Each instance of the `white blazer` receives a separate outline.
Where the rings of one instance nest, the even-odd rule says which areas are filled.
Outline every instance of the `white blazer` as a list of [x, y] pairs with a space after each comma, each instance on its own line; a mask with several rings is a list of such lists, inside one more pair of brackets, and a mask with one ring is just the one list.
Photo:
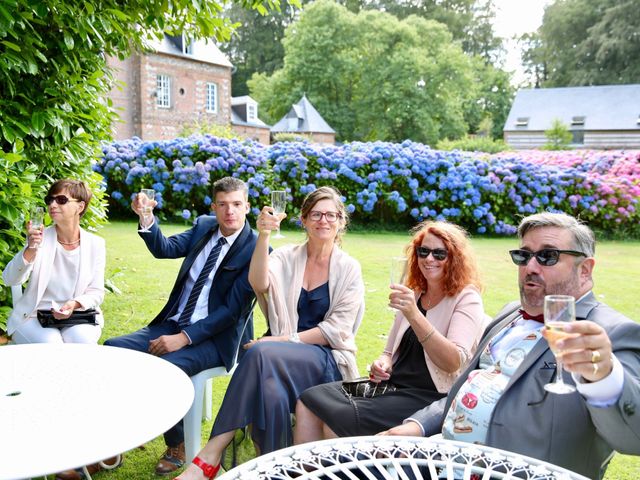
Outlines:
[[[52, 271], [57, 239], [55, 225], [45, 229], [41, 246], [33, 262], [29, 264], [24, 264], [23, 253], [26, 247], [16, 254], [5, 268], [2, 275], [5, 284], [10, 286], [22, 284], [29, 280], [28, 285], [9, 316], [7, 326], [7, 332], [10, 336], [21, 324], [36, 314], [36, 308], [40, 301], [50, 280], [57, 281], [66, 281]], [[104, 322], [103, 316], [99, 307], [104, 298], [104, 276], [106, 260], [105, 240], [80, 228], [80, 237], [81, 241], [79, 266], [80, 270], [73, 299], [82, 305], [83, 309], [95, 308], [99, 313], [96, 320], [102, 326]]]

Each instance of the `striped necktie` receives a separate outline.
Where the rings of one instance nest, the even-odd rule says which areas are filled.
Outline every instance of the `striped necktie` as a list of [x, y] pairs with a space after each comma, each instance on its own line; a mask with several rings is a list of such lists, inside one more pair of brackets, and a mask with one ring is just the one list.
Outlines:
[[225, 237], [220, 237], [220, 238], [210, 253], [199, 275], [192, 288], [185, 306], [178, 320], [178, 324], [182, 329], [189, 325], [199, 297], [202, 290], [207, 281], [209, 275], [215, 266], [222, 247], [226, 242]]

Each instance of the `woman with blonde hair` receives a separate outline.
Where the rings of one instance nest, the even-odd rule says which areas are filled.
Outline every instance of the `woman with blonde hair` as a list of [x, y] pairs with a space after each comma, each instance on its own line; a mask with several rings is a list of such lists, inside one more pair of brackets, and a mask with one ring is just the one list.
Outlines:
[[308, 236], [304, 244], [281, 247], [269, 254], [270, 231], [277, 230], [285, 214], [275, 215], [272, 207], [264, 207], [257, 221], [259, 235], [249, 270], [249, 281], [257, 296], [259, 305], [269, 324], [269, 330], [266, 335], [245, 345], [246, 351], [232, 378], [213, 427], [210, 440], [179, 479], [193, 479], [214, 478], [219, 468], [223, 450], [233, 439], [235, 430], [251, 424], [252, 437], [260, 452], [265, 453], [291, 445], [293, 438], [290, 418], [300, 393], [311, 386], [357, 376], [355, 334], [364, 312], [364, 287], [359, 263], [337, 246], [348, 221], [346, 209], [337, 191], [330, 187], [320, 187], [305, 198], [301, 210], [301, 222]]
[[302, 394], [296, 408], [296, 427], [294, 437], [296, 444], [327, 438], [376, 434], [400, 423], [418, 409], [445, 396], [475, 350], [483, 330], [484, 316], [477, 267], [465, 231], [458, 226], [444, 222], [425, 221], [416, 228], [411, 242], [407, 248], [407, 276], [404, 284], [392, 284], [388, 304], [397, 311], [384, 351], [371, 365], [370, 378], [370, 389], [385, 381], [384, 394], [375, 397], [361, 396], [337, 382], [310, 388]]

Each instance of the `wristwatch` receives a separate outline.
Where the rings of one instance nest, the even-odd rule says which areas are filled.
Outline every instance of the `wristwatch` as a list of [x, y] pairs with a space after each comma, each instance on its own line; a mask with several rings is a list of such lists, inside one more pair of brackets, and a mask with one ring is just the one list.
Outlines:
[[302, 342], [297, 332], [294, 332], [290, 334], [289, 338], [289, 342], [296, 343], [302, 343]]

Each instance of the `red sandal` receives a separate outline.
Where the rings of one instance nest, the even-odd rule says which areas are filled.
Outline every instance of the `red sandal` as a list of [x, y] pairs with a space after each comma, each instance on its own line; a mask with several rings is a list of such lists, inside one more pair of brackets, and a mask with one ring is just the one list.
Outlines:
[[210, 480], [214, 479], [221, 467], [220, 463], [214, 466], [204, 461], [196, 456], [192, 461], [192, 463], [200, 468], [203, 472], [205, 477]]

